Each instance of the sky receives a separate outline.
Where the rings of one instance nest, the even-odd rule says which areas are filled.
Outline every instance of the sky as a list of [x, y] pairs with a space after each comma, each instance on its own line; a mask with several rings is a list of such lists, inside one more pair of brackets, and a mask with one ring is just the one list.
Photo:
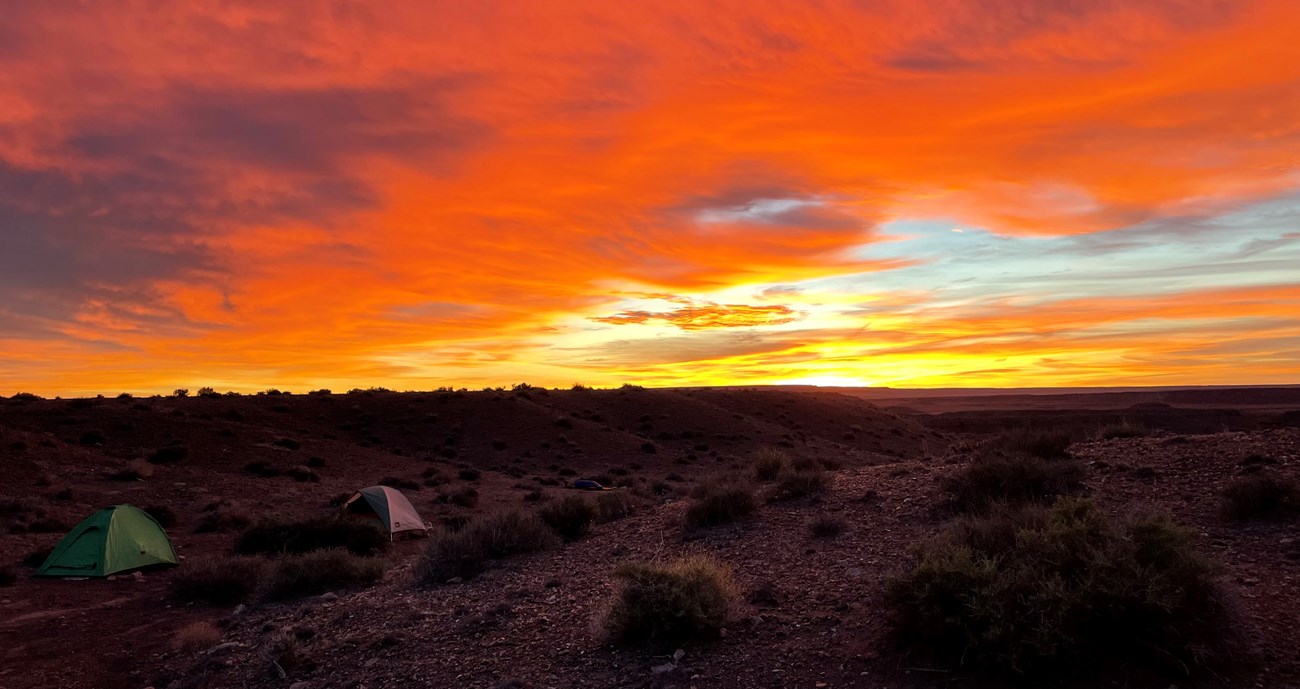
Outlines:
[[810, 384], [915, 387], [1176, 385], [1300, 383], [1300, 13], [1292, 0], [906, 0], [363, 3], [204, 1], [169, 3], [13, 0], [0, 27], [0, 394], [78, 395], [210, 386], [220, 390], [478, 387], [526, 382], [543, 386]]

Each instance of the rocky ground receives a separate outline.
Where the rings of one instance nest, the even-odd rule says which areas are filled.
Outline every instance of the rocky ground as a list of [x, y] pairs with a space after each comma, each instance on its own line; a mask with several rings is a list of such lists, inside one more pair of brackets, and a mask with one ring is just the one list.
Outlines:
[[[430, 467], [449, 481], [406, 491], [429, 520], [520, 505], [529, 490], [562, 495], [554, 480], [604, 473], [639, 490], [660, 482], [674, 489], [629, 518], [596, 526], [590, 535], [559, 550], [512, 559], [472, 581], [426, 589], [414, 586], [411, 569], [424, 541], [399, 542], [385, 555], [393, 564], [378, 586], [287, 603], [235, 608], [170, 605], [165, 592], [174, 570], [104, 581], [43, 581], [21, 567], [16, 585], [0, 589], [0, 687], [409, 687], [957, 687], [995, 683], [955, 667], [929, 667], [892, 648], [881, 600], [883, 581], [906, 565], [913, 545], [943, 528], [938, 479], [961, 466], [978, 436], [929, 429], [923, 415], [896, 416], [857, 399], [811, 392], [605, 391], [294, 397], [12, 402], [0, 404], [0, 448], [5, 448], [2, 497], [12, 504], [0, 544], [0, 563], [56, 543], [63, 529], [99, 506], [116, 502], [168, 505], [179, 517], [170, 534], [186, 560], [229, 550], [234, 533], [193, 533], [207, 503], [234, 501], [254, 517], [278, 504], [287, 518], [329, 513], [328, 498], [391, 474], [417, 482]], [[1219, 492], [1253, 454], [1269, 458], [1280, 471], [1300, 471], [1300, 429], [1271, 427], [1264, 420], [1253, 430], [1180, 434], [1155, 429], [1151, 436], [1077, 443], [1071, 452], [1087, 466], [1086, 491], [1109, 512], [1164, 510], [1192, 529], [1240, 604], [1240, 627], [1256, 663], [1221, 681], [1232, 686], [1300, 687], [1300, 639], [1292, 631], [1300, 601], [1300, 553], [1292, 524], [1231, 525], [1219, 515]], [[731, 566], [746, 597], [720, 640], [674, 648], [617, 648], [603, 641], [593, 623], [612, 591], [611, 570], [620, 562], [669, 558], [692, 551], [710, 552]], [[689, 533], [682, 528], [683, 489], [717, 472], [740, 466], [762, 444], [837, 462], [832, 488], [823, 498], [765, 504], [750, 522]], [[135, 482], [105, 479], [132, 458], [175, 443], [189, 448], [186, 459]], [[317, 482], [252, 476], [243, 467], [258, 459], [288, 468], [321, 457]], [[175, 631], [197, 620], [217, 623], [221, 638], [200, 649], [176, 650]], [[302, 661], [281, 677], [266, 657], [270, 643], [291, 636]], [[823, 513], [842, 517], [848, 528], [838, 538], [814, 539], [807, 524]], [[471, 484], [481, 496], [473, 508], [440, 502], [436, 496]], [[1169, 681], [1124, 677], [1125, 686], [1169, 686]], [[475, 480], [453, 479], [464, 464], [482, 469]]]

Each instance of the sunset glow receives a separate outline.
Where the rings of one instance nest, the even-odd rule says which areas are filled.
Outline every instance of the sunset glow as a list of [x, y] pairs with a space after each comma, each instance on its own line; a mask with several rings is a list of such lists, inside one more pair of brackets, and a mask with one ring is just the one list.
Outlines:
[[774, 384], [929, 386], [1042, 386], [1300, 383], [1300, 9], [1290, 0], [1141, 0], [1129, 2], [564, 2], [400, 3], [11, 3], [0, 26], [0, 393], [85, 394], [211, 386], [219, 390], [477, 387], [523, 382], [551, 386]]

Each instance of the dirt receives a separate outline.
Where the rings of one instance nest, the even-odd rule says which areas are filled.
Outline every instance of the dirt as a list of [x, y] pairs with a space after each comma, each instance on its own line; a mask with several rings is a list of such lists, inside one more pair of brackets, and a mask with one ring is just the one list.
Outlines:
[[[880, 597], [884, 581], [907, 563], [912, 546], [944, 527], [937, 480], [968, 459], [964, 449], [1016, 418], [997, 412], [958, 432], [938, 414], [896, 414], [859, 398], [833, 393], [729, 389], [725, 390], [509, 391], [247, 397], [0, 401], [0, 528], [0, 564], [56, 544], [64, 529], [25, 533], [34, 520], [70, 526], [106, 504], [162, 505], [178, 515], [168, 532], [183, 560], [229, 551], [236, 532], [194, 533], [209, 504], [225, 501], [252, 517], [298, 518], [330, 514], [329, 498], [392, 476], [416, 482], [406, 493], [429, 522], [520, 505], [533, 489], [552, 497], [568, 494], [557, 482], [598, 475], [644, 493], [657, 483], [671, 489], [631, 517], [595, 527], [590, 535], [559, 550], [511, 559], [472, 581], [426, 589], [414, 585], [411, 569], [425, 540], [398, 541], [385, 553], [391, 568], [376, 587], [293, 602], [236, 608], [174, 605], [166, 599], [172, 569], [104, 580], [41, 580], [21, 566], [17, 584], [0, 591], [0, 689], [35, 687], [460, 687], [967, 687], [997, 684], [958, 667], [923, 666], [891, 646]], [[1186, 419], [1161, 407], [1172, 431], [1150, 421], [1145, 437], [1075, 443], [1070, 451], [1088, 467], [1086, 489], [1108, 512], [1164, 511], [1191, 529], [1238, 602], [1241, 630], [1256, 664], [1223, 681], [1233, 686], [1300, 687], [1300, 638], [1291, 632], [1300, 602], [1300, 553], [1293, 523], [1233, 524], [1219, 514], [1219, 492], [1252, 454], [1268, 457], [1277, 471], [1300, 472], [1300, 431], [1273, 422], [1286, 409], [1245, 407], [1249, 430], [1186, 429]], [[731, 566], [745, 595], [722, 639], [675, 648], [619, 648], [604, 641], [593, 624], [612, 591], [611, 570], [620, 562], [663, 558], [697, 550], [713, 553]], [[693, 482], [739, 468], [763, 445], [833, 464], [833, 487], [822, 499], [767, 503], [750, 522], [689, 533], [682, 528], [683, 496]], [[106, 479], [131, 460], [175, 444], [187, 448], [185, 458], [135, 482]], [[283, 632], [298, 632], [300, 650], [311, 662], [280, 677], [264, 655], [269, 639]], [[214, 651], [173, 649], [174, 631], [199, 620], [216, 621], [224, 637]], [[320, 457], [319, 482], [256, 476], [244, 468], [255, 460], [285, 471]], [[841, 516], [849, 526], [837, 539], [813, 539], [807, 524], [823, 512]], [[467, 509], [437, 498], [470, 485], [480, 493], [479, 504]], [[1190, 686], [1186, 682], [1125, 677], [1123, 686]], [[464, 466], [481, 470], [477, 480], [457, 478]], [[423, 486], [429, 468], [447, 482]]]

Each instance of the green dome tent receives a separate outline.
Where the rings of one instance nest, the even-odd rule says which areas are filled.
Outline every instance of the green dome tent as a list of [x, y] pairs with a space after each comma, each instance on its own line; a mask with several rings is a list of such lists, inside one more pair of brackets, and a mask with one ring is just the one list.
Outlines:
[[154, 565], [177, 565], [178, 561], [170, 541], [163, 529], [151, 516], [136, 507], [124, 504], [102, 509], [80, 523], [61, 540], [37, 571], [37, 576], [69, 576], [98, 577]]
[[390, 535], [408, 531], [428, 531], [423, 520], [408, 499], [398, 490], [385, 486], [371, 486], [360, 490], [349, 498], [342, 507], [344, 513], [351, 517], [377, 519]]

